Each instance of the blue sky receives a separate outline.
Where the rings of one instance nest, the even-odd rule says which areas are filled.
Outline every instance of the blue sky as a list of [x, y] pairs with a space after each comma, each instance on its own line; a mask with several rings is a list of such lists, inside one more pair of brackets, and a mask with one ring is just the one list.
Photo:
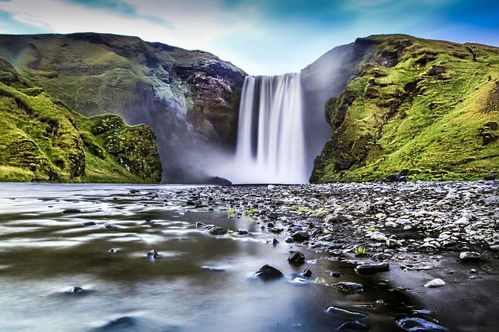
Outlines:
[[99, 0], [0, 0], [0, 33], [18, 34], [55, 32], [64, 33], [87, 31], [106, 32], [138, 36], [148, 41], [157, 41], [189, 49], [201, 49], [214, 53], [223, 59], [228, 60], [251, 74], [279, 74], [287, 72], [298, 71], [335, 46], [351, 42], [358, 37], [384, 33], [404, 33], [427, 38], [449, 40], [459, 42], [475, 42], [499, 46], [499, 0], [315, 0]]

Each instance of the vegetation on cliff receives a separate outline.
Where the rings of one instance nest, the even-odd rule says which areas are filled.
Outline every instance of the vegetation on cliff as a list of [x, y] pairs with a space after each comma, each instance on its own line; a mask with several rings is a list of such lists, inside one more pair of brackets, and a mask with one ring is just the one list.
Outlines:
[[357, 65], [355, 77], [350, 81], [342, 94], [330, 100], [326, 106], [326, 117], [332, 128], [332, 137], [316, 160], [311, 182], [360, 181], [376, 180], [395, 172], [402, 172], [411, 180], [475, 180], [498, 170], [499, 160], [499, 48], [475, 44], [462, 44], [420, 39], [402, 35], [380, 35], [357, 40], [355, 46], [365, 51]]
[[42, 88], [34, 86], [14, 69], [7, 61], [0, 59], [0, 181], [42, 181], [67, 182], [159, 182], [161, 178], [161, 167], [153, 133], [147, 125], [128, 126], [116, 115], [104, 115], [88, 118], [71, 111], [64, 103], [50, 97]]
[[59, 99], [75, 111], [83, 115], [114, 114], [119, 116], [128, 124], [148, 124], [154, 131], [161, 154], [165, 181], [178, 181], [190, 175], [178, 173], [206, 171], [205, 169], [196, 170], [200, 163], [190, 161], [186, 154], [195, 149], [204, 146], [203, 150], [217, 148], [229, 150], [235, 146], [239, 97], [245, 74], [240, 69], [210, 53], [196, 50], [187, 50], [159, 43], [146, 42], [137, 37], [95, 33], [77, 33], [65, 35], [56, 34], [34, 35], [0, 35], [0, 56], [10, 62], [19, 73], [28, 77], [36, 86], [41, 87], [53, 97]]

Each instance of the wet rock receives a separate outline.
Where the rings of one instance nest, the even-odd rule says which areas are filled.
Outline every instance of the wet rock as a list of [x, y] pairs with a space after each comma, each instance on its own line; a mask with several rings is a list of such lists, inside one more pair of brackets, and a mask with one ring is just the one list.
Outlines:
[[136, 323], [135, 319], [131, 317], [127, 316], [124, 316], [110, 321], [104, 325], [95, 330], [98, 331], [106, 331], [111, 330], [116, 331], [120, 331], [123, 329], [127, 329], [133, 327]]
[[481, 254], [477, 252], [471, 251], [460, 252], [459, 258], [462, 262], [477, 261], [481, 260], [482, 258]]
[[261, 279], [266, 281], [269, 280], [273, 280], [281, 278], [283, 276], [282, 272], [275, 268], [267, 264], [263, 266], [255, 273], [255, 276]]
[[225, 235], [227, 233], [227, 229], [221, 227], [217, 227], [217, 226], [212, 228], [207, 232], [212, 235]]
[[307, 268], [301, 272], [301, 275], [306, 278], [310, 278], [312, 275], [312, 271], [308, 268]]
[[335, 271], [331, 271], [331, 276], [337, 278], [341, 277], [341, 273]]
[[386, 245], [387, 247], [392, 249], [397, 247], [400, 244], [396, 241], [398, 240], [392, 239], [387, 239], [386, 241]]
[[73, 208], [67, 208], [69, 209], [65, 209], [61, 212], [64, 214], [73, 214], [79, 213], [83, 212], [79, 209]]
[[278, 234], [284, 231], [284, 229], [282, 228], [277, 227], [273, 227], [269, 229], [270, 232]]
[[355, 267], [355, 271], [359, 274], [372, 274], [380, 272], [385, 272], [389, 270], [389, 264], [384, 262], [382, 263], [374, 263], [362, 264], [358, 265]]
[[105, 224], [104, 227], [106, 229], [114, 229], [118, 228], [116, 225], [112, 224]]
[[349, 294], [353, 294], [362, 293], [363, 291], [363, 285], [359, 283], [351, 282], [339, 282], [333, 285], [342, 291]]
[[205, 223], [201, 222], [196, 222], [195, 226], [197, 227], [195, 228], [205, 228], [207, 225]]
[[151, 250], [147, 253], [147, 257], [155, 259], [155, 258], [159, 258], [160, 256], [160, 254], [155, 250]]
[[280, 242], [278, 240], [274, 238], [272, 242], [273, 246], [275, 246]]
[[248, 231], [243, 229], [240, 229], [237, 231], [239, 235], [247, 235], [249, 232]]
[[287, 243], [293, 243], [294, 242], [293, 238], [289, 237], [287, 237], [284, 241]]
[[300, 265], [305, 263], [305, 258], [304, 254], [298, 251], [292, 251], [288, 258], [288, 262], [291, 264], [298, 265]]
[[88, 291], [78, 286], [74, 286], [76, 287], [73, 287], [66, 292], [67, 294], [82, 295], [88, 292]]
[[366, 319], [368, 316], [362, 313], [351, 311], [339, 307], [333, 306], [331, 306], [327, 308], [326, 312], [335, 316], [341, 319], [348, 320]]
[[91, 221], [89, 222], [85, 222], [84, 221], [83, 226], [88, 227], [88, 226], [92, 226], [96, 225], [96, 223]]
[[107, 251], [110, 253], [117, 253], [122, 249], [118, 248], [111, 248]]
[[424, 286], [424, 287], [429, 288], [434, 288], [441, 287], [445, 285], [446, 285], [445, 281], [439, 278], [436, 278], [432, 280], [427, 282]]
[[368, 331], [369, 329], [368, 325], [362, 322], [356, 320], [354, 321], [348, 321], [344, 323], [338, 327], [337, 331]]
[[396, 323], [399, 327], [406, 331], [411, 332], [422, 332], [426, 331], [430, 332], [449, 331], [448, 329], [442, 326], [424, 319], [416, 317], [408, 317], [410, 318], [405, 318], [397, 320]]
[[294, 233], [291, 236], [292, 239], [297, 242], [303, 242], [308, 240], [309, 238], [309, 234], [306, 232], [302, 231], [298, 231]]
[[346, 223], [350, 221], [350, 220], [347, 216], [336, 213], [332, 213], [334, 214], [329, 214], [325, 216], [323, 220], [324, 222], [329, 224], [336, 223]]

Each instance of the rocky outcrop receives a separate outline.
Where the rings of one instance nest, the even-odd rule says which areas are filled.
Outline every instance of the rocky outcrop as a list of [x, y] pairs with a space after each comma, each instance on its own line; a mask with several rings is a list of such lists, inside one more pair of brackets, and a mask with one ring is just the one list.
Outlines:
[[211, 161], [217, 158], [219, 152], [231, 151], [235, 144], [237, 125], [237, 113], [241, 89], [245, 73], [231, 64], [223, 61], [210, 53], [199, 51], [190, 51], [163, 44], [146, 42], [136, 37], [91, 33], [79, 33], [66, 35], [38, 35], [22, 36], [0, 35], [0, 56], [15, 65], [15, 69], [29, 78], [35, 85], [43, 88], [52, 96], [61, 100], [75, 111], [88, 116], [109, 113], [120, 116], [130, 125], [145, 123], [153, 129], [163, 165], [163, 182], [204, 182], [217, 173], [210, 169]]
[[[383, 179], [392, 174], [401, 174], [408, 180], [475, 180], [497, 170], [499, 159], [497, 96], [499, 81], [499, 49], [494, 47], [426, 40], [403, 35], [383, 35], [359, 39], [351, 46], [352, 52], [344, 61], [348, 68], [353, 68], [352, 75], [339, 95], [332, 95], [326, 106], [326, 118], [331, 127], [331, 137], [316, 160], [311, 178], [311, 182], [362, 181]], [[475, 54], [469, 53], [470, 46]], [[330, 81], [337, 79], [329, 76]]]

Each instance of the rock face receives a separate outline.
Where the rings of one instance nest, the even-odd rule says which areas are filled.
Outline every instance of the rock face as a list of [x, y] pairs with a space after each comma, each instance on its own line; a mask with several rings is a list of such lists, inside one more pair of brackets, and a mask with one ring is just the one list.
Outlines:
[[230, 151], [234, 146], [237, 127], [237, 113], [241, 89], [245, 73], [229, 63], [223, 61], [211, 54], [200, 51], [190, 51], [162, 44], [145, 42], [139, 38], [95, 33], [78, 33], [66, 35], [34, 35], [24, 36], [0, 35], [0, 57], [15, 65], [15, 70], [28, 77], [35, 85], [43, 88], [53, 97], [58, 98], [74, 110], [88, 116], [107, 113], [118, 115], [128, 124], [135, 125], [145, 123], [151, 127], [155, 135], [150, 135], [150, 139], [157, 142], [163, 168], [163, 182], [210, 182], [216, 174], [209, 171], [218, 156], [217, 152]]
[[154, 143], [155, 136], [147, 125], [127, 126], [117, 115], [103, 115], [87, 118], [76, 113], [63, 103], [47, 94], [44, 89], [35, 86], [25, 77], [19, 73], [7, 61], [0, 59], [0, 181], [37, 181], [70, 182], [159, 182], [161, 178], [161, 166], [157, 149]]
[[311, 182], [363, 181], [383, 179], [389, 175], [397, 173], [408, 180], [477, 180], [496, 170], [499, 163], [498, 117], [499, 93], [499, 48], [473, 44], [461, 44], [420, 39], [404, 35], [381, 35], [357, 39], [353, 45], [345, 46], [343, 59], [334, 58], [326, 59], [322, 67], [327, 67], [327, 63], [337, 67], [337, 61], [343, 61], [346, 69], [339, 81], [344, 82], [347, 75], [352, 73], [345, 86], [337, 85], [337, 77], [324, 74], [323, 79], [335, 83], [337, 94], [330, 90], [330, 98], [326, 105], [326, 117], [332, 129], [332, 136], [316, 159], [311, 178]]

